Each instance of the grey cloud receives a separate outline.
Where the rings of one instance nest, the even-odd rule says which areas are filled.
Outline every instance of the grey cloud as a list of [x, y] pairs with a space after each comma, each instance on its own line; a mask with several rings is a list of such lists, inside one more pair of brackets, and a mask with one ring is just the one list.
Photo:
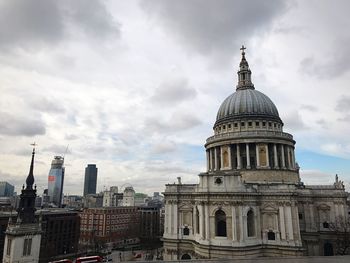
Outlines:
[[186, 100], [190, 100], [196, 97], [197, 93], [197, 92], [194, 88], [190, 87], [188, 82], [187, 79], [175, 79], [177, 80], [168, 81], [163, 83], [156, 89], [154, 94], [151, 98], [151, 102], [161, 105], [174, 105]]
[[174, 152], [177, 148], [174, 142], [164, 141], [162, 141], [156, 144], [152, 147], [151, 153], [156, 154], [163, 154], [167, 153]]
[[74, 134], [66, 134], [65, 139], [68, 140], [75, 140], [79, 138], [80, 137]]
[[33, 50], [39, 49], [40, 47], [54, 45], [60, 42], [70, 33], [75, 36], [77, 32], [68, 32], [73, 28], [77, 29], [87, 35], [91, 35], [96, 39], [103, 38], [109, 34], [120, 35], [119, 24], [115, 23], [103, 3], [99, 1], [71, 1], [65, 0], [61, 1], [49, 0], [13, 0], [9, 1], [3, 0], [0, 3], [0, 47], [5, 48], [8, 50], [18, 47]]
[[308, 105], [305, 104], [301, 105], [300, 109], [302, 109], [312, 111], [317, 111], [318, 109], [318, 108], [312, 105]]
[[151, 132], [173, 132], [185, 130], [190, 129], [201, 124], [202, 122], [195, 116], [189, 114], [181, 113], [175, 113], [172, 117], [167, 120], [162, 120], [158, 117], [154, 117], [146, 119], [144, 124], [145, 126], [145, 130]]
[[27, 115], [12, 115], [4, 112], [0, 112], [0, 120], [1, 118], [0, 127], [0, 134], [8, 135], [13, 136], [30, 136], [41, 135], [45, 134], [46, 130], [45, 124], [42, 120], [41, 117], [36, 114], [27, 113]]
[[53, 145], [46, 147], [41, 150], [44, 152], [50, 152], [55, 154], [56, 155], [62, 155], [62, 156], [66, 154], [71, 154], [72, 152], [70, 148], [66, 145]]
[[68, 1], [69, 12], [74, 23], [73, 24], [82, 29], [83, 29], [86, 34], [91, 35], [95, 37], [108, 37], [109, 35], [120, 36], [120, 24], [114, 21], [112, 15], [108, 11], [105, 5], [100, 1], [94, 1], [76, 0], [74, 1]]
[[40, 98], [30, 98], [29, 103], [32, 109], [35, 109], [41, 112], [58, 113], [63, 113], [66, 111], [65, 110], [60, 102], [54, 100], [54, 99], [42, 97], [38, 97]]
[[350, 114], [345, 115], [344, 117], [340, 118], [337, 119], [337, 120], [349, 123], [350, 121]]
[[215, 1], [209, 0], [193, 0], [171, 1], [155, 0], [153, 1], [142, 1], [141, 6], [150, 16], [154, 16], [163, 24], [166, 29], [170, 29], [170, 34], [181, 41], [184, 45], [188, 46], [191, 50], [206, 56], [211, 55], [218, 55], [221, 57], [225, 57], [244, 42], [249, 40], [257, 32], [268, 30], [274, 18], [283, 13], [287, 8], [287, 1], [262, 1], [258, 0], [250, 1], [238, 0], [234, 1], [228, 0], [219, 0]]
[[8, 45], [12, 46], [15, 44], [20, 46], [29, 44], [33, 41], [40, 43], [44, 42], [53, 43], [60, 40], [63, 36], [63, 30], [62, 15], [57, 5], [57, 1], [49, 0], [28, 0], [24, 1], [18, 0], [7, 1], [5, 0], [0, 3], [1, 6], [0, 11], [0, 45], [4, 46]]
[[[336, 42], [332, 48], [330, 53], [320, 58], [315, 59], [315, 58], [311, 56], [305, 58], [300, 62], [300, 66], [299, 71], [303, 73], [303, 74], [307, 74], [315, 76], [322, 79], [332, 79], [341, 76], [350, 70], [350, 64], [348, 63], [350, 59], [350, 49], [344, 47], [350, 46], [350, 39], [348, 40], [340, 40]], [[324, 61], [320, 60], [324, 58], [326, 59]]]
[[292, 131], [301, 130], [303, 130], [307, 128], [307, 127], [304, 122], [303, 123], [302, 117], [298, 111], [294, 111], [287, 113], [283, 118], [284, 124], [285, 122], [285, 127]]
[[350, 114], [350, 96], [342, 96], [342, 97], [338, 99], [337, 104], [335, 108], [336, 111], [343, 112], [349, 112]]

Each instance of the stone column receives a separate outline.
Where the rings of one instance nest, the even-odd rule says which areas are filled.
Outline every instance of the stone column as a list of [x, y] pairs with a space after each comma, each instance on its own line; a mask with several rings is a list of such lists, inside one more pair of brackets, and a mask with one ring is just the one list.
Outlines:
[[207, 171], [211, 170], [210, 169], [210, 161], [209, 152], [207, 149], [206, 153], [207, 163]]
[[171, 201], [169, 202], [168, 200], [168, 219], [167, 217], [168, 221], [168, 233], [171, 234], [172, 234], [173, 230], [171, 229], [173, 228], [172, 225], [172, 205]]
[[236, 145], [237, 151], [237, 169], [241, 169], [241, 160], [240, 149], [240, 145], [238, 144]]
[[285, 169], [286, 168], [285, 161], [284, 149], [284, 145], [282, 143], [281, 145], [281, 150], [282, 164], [282, 168]]
[[269, 168], [270, 167], [269, 154], [268, 144], [265, 145], [266, 153], [266, 160], [267, 168]]
[[296, 150], [292, 147], [291, 146], [291, 150], [292, 162], [292, 168], [295, 169], [296, 168], [295, 153], [294, 151]]
[[168, 209], [169, 211], [168, 206], [169, 208], [168, 200], [165, 204], [165, 216], [166, 220], [164, 222], [164, 230], [165, 234], [168, 234], [169, 228], [168, 223], [169, 213]]
[[192, 233], [194, 237], [196, 234], [197, 224], [199, 224], [195, 221], [197, 221], [196, 212], [196, 207], [194, 204], [192, 211]]
[[244, 234], [244, 230], [245, 226], [243, 218], [243, 209], [241, 205], [240, 205], [238, 210], [239, 214], [239, 224], [240, 230], [239, 228], [240, 234], [240, 241], [243, 241], [245, 239]]
[[291, 210], [291, 206], [286, 206], [285, 208], [286, 216], [287, 234], [287, 238], [288, 240], [292, 240], [294, 239], [293, 234], [292, 216]]
[[211, 171], [214, 171], [214, 163], [213, 158], [214, 150], [212, 147], [210, 150], [210, 163]]
[[204, 239], [204, 211], [203, 206], [201, 203], [199, 206], [199, 232], [201, 239]]
[[257, 167], [258, 169], [260, 166], [260, 162], [259, 151], [258, 146], [259, 145], [255, 144], [256, 149], [256, 153]]
[[314, 215], [313, 207], [312, 203], [309, 203], [310, 219], [310, 225], [311, 231], [315, 231], [316, 229], [316, 227]]
[[250, 159], [249, 144], [250, 143], [246, 143], [246, 152], [247, 166], [246, 168], [249, 169], [251, 168]]
[[205, 204], [205, 236], [206, 238], [204, 239], [208, 240], [210, 239], [209, 224], [210, 226], [209, 217], [209, 204]]
[[277, 169], [278, 167], [277, 148], [276, 144], [273, 145], [274, 151], [274, 168]]
[[229, 169], [232, 169], [232, 161], [231, 150], [231, 146], [229, 145], [226, 147], [228, 148], [228, 152], [229, 164]]
[[282, 204], [279, 208], [280, 225], [281, 240], [285, 240], [286, 239], [285, 224], [284, 207]]
[[288, 166], [289, 169], [292, 169], [292, 163], [291, 160], [292, 162], [291, 157], [290, 150], [290, 146], [287, 146], [287, 152]]
[[217, 149], [215, 146], [214, 151], [214, 170], [217, 171], [219, 167], [218, 164], [218, 160]]
[[236, 210], [235, 206], [232, 205], [231, 210], [232, 208], [232, 239], [233, 241], [237, 241], [236, 226]]
[[178, 211], [177, 206], [178, 208], [177, 201], [175, 201], [173, 206], [173, 210], [174, 226], [174, 233], [177, 237], [178, 233]]

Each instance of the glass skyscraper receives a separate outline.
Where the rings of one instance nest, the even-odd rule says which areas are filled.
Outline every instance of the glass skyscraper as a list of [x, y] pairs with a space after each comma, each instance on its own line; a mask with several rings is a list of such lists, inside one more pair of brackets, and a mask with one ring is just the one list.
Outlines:
[[88, 164], [88, 165], [85, 169], [84, 191], [83, 195], [85, 196], [89, 194], [96, 194], [97, 178], [97, 168], [95, 164]]
[[48, 183], [48, 192], [49, 198], [51, 203], [58, 207], [61, 207], [62, 202], [63, 188], [64, 178], [65, 168], [63, 167], [64, 163], [64, 157], [60, 156], [55, 156], [52, 162], [50, 172], [49, 170]]

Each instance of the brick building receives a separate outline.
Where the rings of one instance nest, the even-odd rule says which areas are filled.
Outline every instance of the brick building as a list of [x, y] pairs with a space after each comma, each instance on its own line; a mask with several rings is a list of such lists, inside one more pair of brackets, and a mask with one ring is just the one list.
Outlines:
[[81, 216], [80, 241], [81, 245], [91, 249], [92, 248], [96, 249], [103, 247], [108, 247], [110, 248], [115, 247], [135, 244], [139, 242], [139, 224], [138, 207], [103, 207], [101, 208], [90, 208], [84, 209], [80, 216]]

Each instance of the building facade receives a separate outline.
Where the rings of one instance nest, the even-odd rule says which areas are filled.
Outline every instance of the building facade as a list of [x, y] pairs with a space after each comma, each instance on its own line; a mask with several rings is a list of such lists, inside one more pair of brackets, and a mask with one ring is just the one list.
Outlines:
[[81, 216], [80, 241], [81, 245], [87, 247], [87, 249], [94, 249], [104, 247], [112, 248], [135, 244], [139, 242], [139, 216], [137, 207], [105, 207], [101, 208], [92, 208], [84, 209], [80, 216]]
[[46, 263], [55, 260], [70, 257], [74, 257], [78, 252], [78, 248], [80, 233], [80, 219], [79, 212], [66, 210], [67, 209], [45, 209], [38, 211], [37, 215], [41, 217], [42, 227], [42, 238], [41, 242], [40, 251], [39, 262]]
[[88, 164], [88, 165], [85, 169], [84, 189], [84, 191], [83, 195], [85, 196], [89, 194], [96, 194], [97, 180], [97, 174], [98, 170], [95, 164]]
[[0, 197], [12, 197], [14, 193], [14, 186], [10, 184], [7, 182], [0, 182]]
[[329, 226], [348, 222], [348, 218], [346, 202], [347, 194], [341, 181], [337, 178], [332, 186], [305, 186], [301, 181], [295, 155], [295, 142], [292, 135], [283, 131], [283, 123], [273, 102], [264, 94], [256, 90], [251, 80], [251, 72], [242, 46], [242, 58], [239, 66], [237, 90], [223, 101], [218, 111], [216, 121], [213, 128], [215, 134], [206, 140], [205, 146], [207, 161], [207, 171], [199, 174], [199, 184], [182, 184], [180, 179], [177, 184], [168, 184], [165, 189], [164, 260], [224, 258], [239, 258], [272, 256], [332, 255], [336, 249], [336, 234]]
[[49, 201], [52, 205], [57, 207], [61, 207], [62, 203], [63, 195], [63, 188], [65, 171], [64, 164], [64, 158], [61, 156], [55, 156], [51, 164], [51, 168], [49, 172], [48, 179], [48, 191]]

